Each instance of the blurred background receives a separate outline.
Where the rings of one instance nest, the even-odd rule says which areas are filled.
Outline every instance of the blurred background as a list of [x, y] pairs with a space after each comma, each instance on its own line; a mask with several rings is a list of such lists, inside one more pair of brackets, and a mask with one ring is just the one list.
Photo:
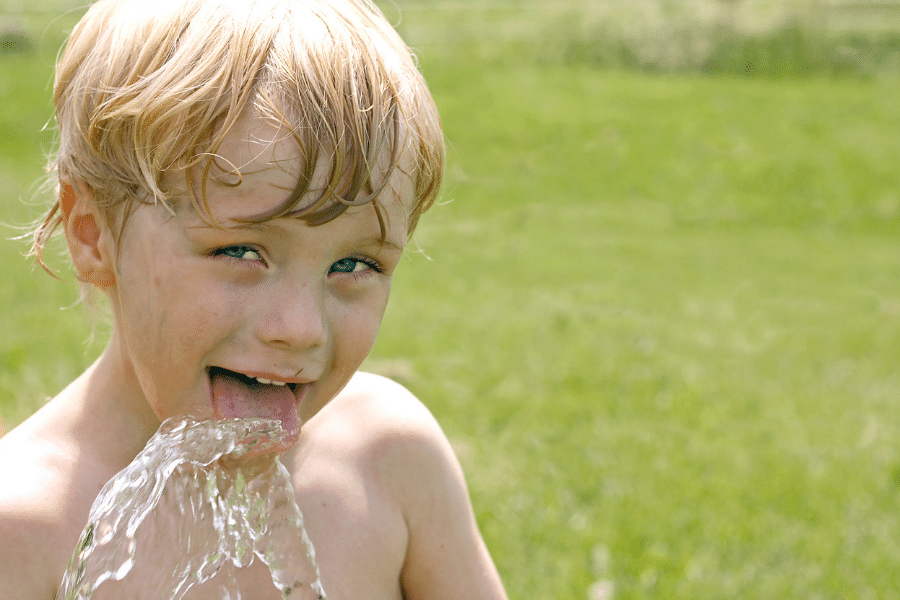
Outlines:
[[[900, 599], [900, 431], [896, 417], [900, 386], [900, 171], [900, 1], [750, 0], [395, 1], [378, 3], [416, 52], [443, 116], [450, 157], [442, 200], [424, 218], [398, 275], [379, 343], [366, 367], [407, 384], [433, 410], [450, 437], [465, 469], [482, 531], [513, 599], [761, 598]], [[0, 255], [4, 266], [0, 283], [0, 412], [8, 430], [86, 368], [103, 347], [107, 330], [78, 305], [75, 281], [60, 258], [59, 281], [32, 267], [22, 235], [49, 200], [39, 183], [54, 140], [50, 101], [54, 56], [83, 9], [67, 0], [0, 1]]]

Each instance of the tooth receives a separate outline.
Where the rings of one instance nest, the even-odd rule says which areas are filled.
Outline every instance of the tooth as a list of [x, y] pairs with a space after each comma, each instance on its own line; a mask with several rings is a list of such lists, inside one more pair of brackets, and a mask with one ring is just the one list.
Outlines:
[[287, 385], [286, 382], [276, 381], [258, 377], [254, 378], [260, 383], [266, 385], [270, 385], [283, 386]]

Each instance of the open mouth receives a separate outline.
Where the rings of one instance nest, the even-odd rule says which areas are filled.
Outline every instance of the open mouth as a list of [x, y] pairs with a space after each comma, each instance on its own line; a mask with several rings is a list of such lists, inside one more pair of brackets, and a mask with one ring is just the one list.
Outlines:
[[219, 367], [210, 367], [209, 372], [211, 380], [215, 376], [219, 375], [229, 377], [241, 382], [252, 390], [260, 390], [263, 386], [286, 387], [296, 394], [297, 389], [300, 384], [279, 381], [250, 376], [239, 372], [233, 371]]
[[217, 419], [242, 418], [256, 418], [273, 419], [280, 422], [285, 433], [285, 442], [290, 446], [296, 441], [301, 425], [297, 410], [297, 406], [305, 386], [301, 384], [281, 382], [265, 379], [261, 379], [219, 367], [210, 367], [209, 374], [212, 406]]

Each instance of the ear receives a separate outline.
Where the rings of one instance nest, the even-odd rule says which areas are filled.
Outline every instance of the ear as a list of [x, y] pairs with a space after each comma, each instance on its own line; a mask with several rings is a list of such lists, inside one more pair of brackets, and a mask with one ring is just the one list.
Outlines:
[[87, 186], [79, 183], [74, 185], [67, 181], [60, 181], [60, 203], [68, 248], [79, 280], [87, 282], [102, 290], [106, 290], [115, 284], [114, 256], [109, 227], [105, 218], [100, 213]]

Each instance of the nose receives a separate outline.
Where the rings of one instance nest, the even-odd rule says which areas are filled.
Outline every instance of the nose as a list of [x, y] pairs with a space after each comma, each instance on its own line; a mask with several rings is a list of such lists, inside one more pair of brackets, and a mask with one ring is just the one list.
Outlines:
[[318, 289], [306, 283], [292, 285], [284, 283], [270, 286], [270, 293], [261, 298], [262, 308], [257, 324], [257, 336], [265, 344], [293, 350], [304, 350], [317, 348], [326, 345], [328, 337], [328, 323], [324, 308], [324, 299]]

